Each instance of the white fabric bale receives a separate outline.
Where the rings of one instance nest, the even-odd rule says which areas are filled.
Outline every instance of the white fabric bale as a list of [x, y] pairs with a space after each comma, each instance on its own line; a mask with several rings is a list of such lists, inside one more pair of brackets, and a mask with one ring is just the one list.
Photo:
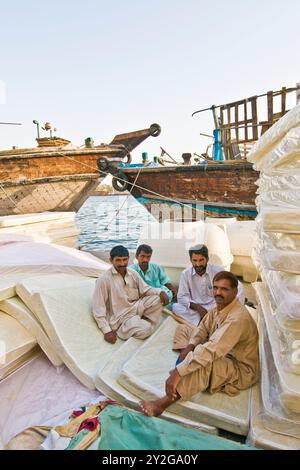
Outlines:
[[230, 245], [231, 253], [235, 256], [246, 256], [251, 257], [252, 250], [254, 246], [256, 231], [256, 225], [254, 220], [247, 221], [240, 221], [227, 225], [227, 233]]
[[60, 221], [64, 220], [64, 221], [68, 220], [71, 221], [75, 219], [75, 212], [44, 212], [42, 213], [26, 214], [18, 215], [0, 216], [0, 228], [5, 227], [9, 227], [18, 226], [26, 224], [34, 224], [34, 223], [58, 220]]
[[24, 243], [16, 243], [3, 246], [0, 246], [0, 257], [1, 261], [0, 268], [0, 276], [22, 274], [42, 274], [61, 273], [74, 274], [86, 276], [97, 277], [104, 271], [108, 269], [110, 265], [88, 253], [80, 251], [70, 248], [53, 244], [47, 244], [26, 242]]
[[0, 246], [6, 245], [11, 243], [24, 242], [31, 242], [48, 243], [50, 242], [50, 238], [45, 236], [37, 235], [30, 236], [26, 235], [22, 235], [13, 233], [1, 233], [1, 229], [0, 232]]
[[57, 275], [40, 276], [38, 280], [34, 278], [29, 278], [17, 285], [17, 294], [39, 320], [57, 352], [65, 364], [82, 383], [91, 389], [95, 388], [94, 381], [97, 372], [110, 358], [113, 352], [123, 343], [119, 339], [114, 345], [104, 341], [104, 335], [98, 327], [92, 313], [92, 301], [95, 285], [95, 279], [84, 278], [62, 274]]
[[[288, 134], [291, 130], [291, 134], [293, 137], [293, 128], [294, 128], [300, 125], [300, 103], [291, 110], [276, 123], [266, 132], [264, 133], [258, 141], [253, 147], [247, 156], [248, 161], [255, 163], [257, 168], [261, 168], [263, 161], [267, 161], [271, 158], [269, 154], [278, 143], [282, 140], [285, 142], [289, 142], [290, 140], [285, 138], [286, 134]], [[285, 147], [285, 153], [287, 150]], [[278, 157], [275, 161], [278, 161]], [[297, 134], [298, 138], [300, 136]]]
[[15, 296], [13, 298], [0, 302], [0, 310], [6, 313], [12, 317], [22, 325], [29, 333], [33, 335], [37, 342], [48, 358], [54, 366], [59, 366], [63, 364], [63, 362], [60, 358], [46, 333], [37, 317], [35, 317], [34, 313], [30, 311], [22, 301], [21, 299]]
[[202, 221], [192, 222], [182, 222], [184, 223], [166, 221], [160, 224], [156, 222], [143, 225], [138, 244], [149, 244], [153, 249], [152, 262], [158, 262], [166, 268], [185, 268], [190, 265], [190, 261], [188, 251], [191, 246], [198, 244], [204, 244], [208, 246], [210, 262], [220, 265], [229, 270], [233, 258], [230, 249], [229, 241], [226, 233], [221, 228], [214, 224], [206, 224]]
[[16, 364], [21, 358], [35, 347], [37, 343], [33, 335], [26, 330], [19, 322], [0, 310], [0, 380], [2, 379], [15, 369]]
[[269, 339], [272, 350], [274, 361], [279, 382], [279, 388], [281, 392], [279, 398], [287, 410], [293, 413], [300, 413], [300, 376], [288, 371], [285, 362], [280, 341], [280, 333], [276, 325], [266, 287], [263, 283], [257, 283], [253, 285], [255, 289], [260, 307], [260, 310], [266, 326], [267, 335]]

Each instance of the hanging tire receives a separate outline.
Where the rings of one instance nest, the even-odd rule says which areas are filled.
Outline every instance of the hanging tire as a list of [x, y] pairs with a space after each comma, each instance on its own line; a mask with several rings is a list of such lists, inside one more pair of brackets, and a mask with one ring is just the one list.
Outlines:
[[125, 162], [125, 160], [122, 162], [127, 165], [129, 165], [132, 161], [132, 157], [130, 153], [129, 153], [123, 158], [127, 158]]
[[104, 157], [101, 157], [97, 159], [97, 165], [100, 171], [107, 172], [109, 168], [109, 164], [108, 160]]
[[122, 172], [121, 171], [117, 171], [114, 175], [113, 179], [112, 180], [112, 185], [115, 190], [119, 192], [123, 192], [129, 189], [130, 185], [128, 176]]
[[154, 137], [155, 137], [159, 136], [161, 132], [161, 127], [157, 124], [155, 123], [150, 126], [150, 135]]

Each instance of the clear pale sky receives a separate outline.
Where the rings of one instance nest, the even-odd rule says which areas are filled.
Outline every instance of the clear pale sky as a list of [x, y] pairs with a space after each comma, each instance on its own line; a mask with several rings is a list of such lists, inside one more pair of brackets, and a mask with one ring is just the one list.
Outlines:
[[36, 130], [31, 120], [36, 119], [41, 123], [49, 121], [58, 128], [57, 135], [71, 140], [77, 145], [82, 145], [86, 137], [92, 136], [96, 143], [109, 142], [115, 134], [144, 128], [155, 122], [162, 126], [162, 134], [157, 138], [150, 138], [134, 152], [135, 161], [139, 159], [142, 151], [147, 151], [151, 157], [159, 154], [161, 146], [178, 159], [182, 152], [203, 152], [210, 140], [199, 136], [199, 132], [212, 133], [213, 121], [210, 112], [191, 118], [192, 112], [198, 109], [235, 100], [287, 86], [293, 86], [300, 81], [300, 35], [299, 30], [300, 4], [299, 0], [216, 0], [212, 2], [197, 0], [109, 0], [65, 0], [45, 2], [30, 0], [1, 1], [0, 54], [0, 121], [14, 121], [24, 123], [19, 127], [0, 126], [0, 149], [12, 146], [27, 147], [35, 146]]

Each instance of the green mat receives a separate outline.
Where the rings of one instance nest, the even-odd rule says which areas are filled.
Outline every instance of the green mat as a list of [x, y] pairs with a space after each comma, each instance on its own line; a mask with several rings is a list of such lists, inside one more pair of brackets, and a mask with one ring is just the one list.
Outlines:
[[99, 450], [249, 450], [254, 448], [218, 437], [158, 418], [151, 418], [139, 413], [117, 405], [110, 405], [103, 410], [99, 416], [99, 420], [101, 424], [101, 436], [98, 447]]

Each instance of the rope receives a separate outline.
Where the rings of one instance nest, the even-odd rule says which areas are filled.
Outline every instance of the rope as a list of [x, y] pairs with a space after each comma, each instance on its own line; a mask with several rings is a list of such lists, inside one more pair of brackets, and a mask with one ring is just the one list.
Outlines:
[[[173, 198], [168, 197], [139, 185], [135, 184], [135, 187], [139, 189], [145, 190], [149, 193], [167, 201], [173, 202], [182, 206], [190, 208], [190, 204], [184, 203]], [[60, 155], [70, 159], [87, 167], [88, 168], [93, 169], [93, 171], [96, 171], [94, 167], [83, 162], [76, 160], [72, 157], [67, 156], [63, 154], [60, 154]], [[100, 174], [101, 173], [107, 176], [111, 174], [102, 170], [98, 170]], [[128, 183], [128, 181], [123, 179], [122, 178], [118, 176], [118, 179], [123, 182]], [[142, 170], [146, 168], [147, 167], [140, 167], [138, 174], [138, 177], [141, 171]], [[194, 209], [202, 213], [202, 210], [195, 207]]]
[[18, 211], [20, 211], [23, 215], [24, 213], [17, 205], [17, 204], [5, 190], [1, 183], [0, 182], [0, 187], [4, 193], [7, 198], [11, 201]]
[[[124, 199], [124, 200], [121, 206], [116, 212], [114, 216], [112, 218], [104, 228], [105, 231], [109, 229], [108, 228], [111, 224], [117, 217], [130, 196], [133, 189], [141, 171], [142, 167], [140, 167], [140, 168], [132, 186], [129, 192], [131, 193]], [[95, 237], [90, 240], [84, 245], [81, 246], [81, 248], [89, 243], [91, 243], [98, 238], [97, 234]]]

